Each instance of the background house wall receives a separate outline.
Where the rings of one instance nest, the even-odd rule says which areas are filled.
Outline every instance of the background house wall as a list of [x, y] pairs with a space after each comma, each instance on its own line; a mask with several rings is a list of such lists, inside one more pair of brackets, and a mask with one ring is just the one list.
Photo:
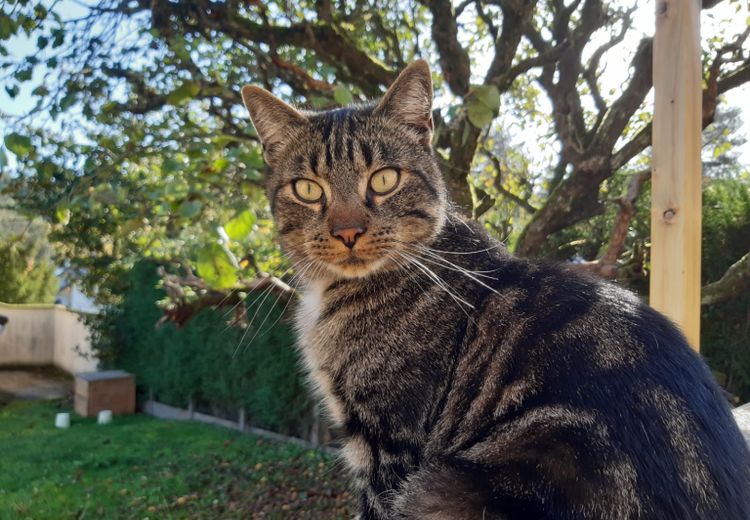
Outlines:
[[60, 305], [32, 305], [0, 303], [0, 314], [8, 317], [9, 321], [0, 337], [0, 365], [36, 365], [53, 364], [70, 373], [96, 370], [98, 362], [92, 352], [87, 329], [78, 313], [71, 311]]

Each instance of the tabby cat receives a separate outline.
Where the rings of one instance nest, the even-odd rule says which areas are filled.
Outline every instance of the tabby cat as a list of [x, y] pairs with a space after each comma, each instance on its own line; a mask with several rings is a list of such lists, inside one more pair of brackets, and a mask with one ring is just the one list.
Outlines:
[[750, 519], [750, 456], [722, 393], [707, 368], [674, 325], [630, 293], [614, 285], [558, 266], [513, 257], [476, 225], [452, 210], [431, 144], [432, 79], [427, 64], [418, 60], [406, 68], [379, 102], [320, 112], [299, 111], [253, 85], [242, 88], [243, 99], [262, 144], [269, 169], [268, 194], [282, 245], [304, 279], [303, 295], [296, 316], [299, 344], [310, 379], [332, 420], [347, 433], [343, 454], [360, 496], [360, 519]]

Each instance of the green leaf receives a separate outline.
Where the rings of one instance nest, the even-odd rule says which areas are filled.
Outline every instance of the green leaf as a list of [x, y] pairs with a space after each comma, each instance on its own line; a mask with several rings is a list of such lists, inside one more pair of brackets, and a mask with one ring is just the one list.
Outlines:
[[17, 25], [12, 18], [3, 12], [0, 12], [0, 40], [5, 40], [9, 38], [14, 35], [17, 29]]
[[494, 115], [492, 111], [484, 105], [480, 103], [469, 103], [468, 110], [468, 117], [470, 122], [477, 128], [482, 128], [491, 123], [494, 118]]
[[337, 103], [341, 105], [347, 105], [353, 103], [353, 98], [351, 93], [344, 85], [340, 85], [335, 88], [334, 93], [334, 98]]
[[229, 160], [225, 157], [219, 157], [212, 163], [212, 167], [215, 172], [223, 172], [230, 164]]
[[196, 265], [198, 273], [203, 280], [211, 286], [216, 288], [223, 289], [229, 288], [235, 285], [238, 280], [235, 267], [233, 265], [226, 251], [217, 242], [203, 247], [198, 252]]
[[262, 169], [264, 166], [264, 160], [262, 152], [260, 146], [255, 146], [248, 151], [248, 153], [243, 156], [243, 161], [249, 166], [258, 169]]
[[189, 186], [185, 181], [181, 180], [173, 180], [165, 186], [165, 195], [167, 199], [172, 200], [180, 200], [185, 198], [189, 192]]
[[16, 85], [9, 86], [5, 85], [5, 90], [10, 98], [14, 98], [18, 95], [19, 91], [19, 87]]
[[190, 81], [184, 82], [174, 90], [168, 94], [167, 99], [168, 103], [175, 105], [181, 104], [195, 97], [201, 89], [200, 84]]
[[46, 8], [41, 3], [34, 6], [34, 14], [36, 18], [40, 20], [44, 20], [47, 16], [48, 12]]
[[68, 225], [71, 215], [71, 210], [67, 202], [63, 202], [58, 205], [56, 209], [55, 216], [57, 221], [64, 226]]
[[470, 93], [467, 100], [467, 114], [470, 121], [473, 125], [479, 128], [483, 128], [492, 122], [499, 107], [501, 102], [499, 90], [494, 85], [482, 85], [473, 88]]
[[64, 43], [65, 36], [65, 32], [64, 29], [56, 29], [52, 31], [53, 41], [53, 48], [56, 48], [60, 46]]
[[37, 96], [45, 96], [49, 94], [49, 90], [43, 85], [41, 85], [32, 90], [31, 94]]
[[72, 94], [68, 94], [61, 99], [60, 104], [59, 103], [60, 110], [66, 110], [72, 106], [75, 102], [76, 101], [76, 97], [75, 95], [71, 93]]
[[186, 200], [180, 205], [179, 209], [179, 213], [182, 217], [190, 219], [200, 214], [203, 205], [200, 201], [196, 200]]
[[47, 180], [51, 179], [57, 170], [56, 165], [52, 162], [46, 159], [37, 163], [36, 167], [39, 178]]
[[104, 205], [114, 205], [117, 201], [117, 197], [115, 191], [110, 183], [105, 183], [97, 185], [93, 191], [92, 196], [96, 201]]
[[495, 110], [499, 108], [501, 103], [500, 92], [494, 85], [482, 85], [474, 88], [471, 95], [477, 98], [482, 103], [492, 110]]
[[464, 123], [462, 133], [461, 143], [463, 146], [467, 142], [470, 129], [470, 127], [468, 124]]
[[243, 173], [248, 180], [255, 181], [260, 181], [263, 177], [263, 175], [261, 171], [255, 168], [246, 168]]
[[24, 136], [17, 133], [11, 133], [5, 137], [4, 141], [6, 148], [20, 158], [24, 157], [30, 154], [34, 150], [31, 140], [28, 136]]
[[310, 102], [313, 108], [317, 109], [321, 109], [329, 105], [330, 99], [326, 97], [322, 96], [314, 96], [310, 98]]
[[240, 240], [246, 237], [250, 232], [256, 220], [255, 214], [249, 210], [244, 210], [228, 222], [224, 227], [227, 234], [232, 240]]
[[4, 149], [0, 147], [0, 171], [8, 164], [7, 155]]
[[32, 77], [33, 70], [32, 67], [28, 67], [18, 70], [14, 75], [15, 79], [20, 82], [29, 81]]
[[161, 168], [164, 173], [173, 173], [178, 171], [182, 168], [182, 164], [173, 158], [170, 157], [163, 160]]

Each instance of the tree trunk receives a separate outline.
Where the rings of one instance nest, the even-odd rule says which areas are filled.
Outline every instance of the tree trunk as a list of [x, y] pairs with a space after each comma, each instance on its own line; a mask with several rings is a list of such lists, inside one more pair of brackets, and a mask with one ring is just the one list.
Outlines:
[[520, 256], [531, 257], [539, 255], [549, 235], [572, 225], [580, 221], [602, 213], [604, 208], [598, 199], [599, 185], [612, 174], [605, 165], [609, 162], [598, 159], [585, 161], [585, 165], [573, 172], [569, 178], [562, 181], [552, 192], [544, 205], [533, 216], [531, 220], [523, 230], [516, 246], [515, 252]]
[[449, 159], [440, 161], [450, 199], [457, 207], [467, 215], [471, 215], [472, 209], [472, 200], [471, 193], [467, 179], [476, 150], [481, 130], [470, 123], [466, 117], [461, 117], [450, 134], [450, 152]]

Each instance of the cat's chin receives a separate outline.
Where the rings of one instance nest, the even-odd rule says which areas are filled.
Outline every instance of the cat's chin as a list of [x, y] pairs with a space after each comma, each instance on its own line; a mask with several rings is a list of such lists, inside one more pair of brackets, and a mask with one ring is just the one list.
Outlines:
[[328, 264], [329, 270], [335, 275], [342, 278], [363, 278], [368, 277], [387, 268], [387, 261], [383, 258], [370, 260], [354, 256], [350, 256], [344, 261], [334, 264]]

